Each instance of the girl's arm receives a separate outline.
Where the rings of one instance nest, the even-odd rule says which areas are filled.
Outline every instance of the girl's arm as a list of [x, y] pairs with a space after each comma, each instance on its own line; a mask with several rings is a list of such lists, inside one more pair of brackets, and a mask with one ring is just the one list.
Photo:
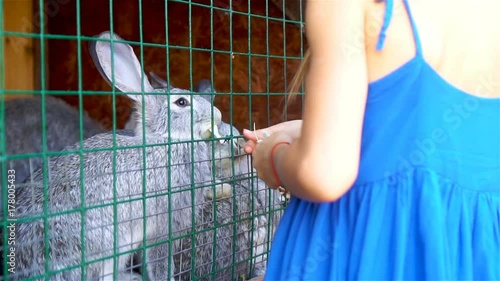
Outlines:
[[281, 145], [276, 148], [274, 154], [274, 163], [281, 182], [293, 195], [307, 200], [323, 202], [334, 201], [346, 193], [357, 177], [360, 154], [362, 127], [368, 84], [364, 37], [365, 0], [307, 0], [306, 14], [307, 37], [311, 54], [309, 70], [305, 82], [305, 103], [301, 136], [289, 146]]
[[248, 141], [246, 143], [244, 147], [246, 153], [251, 154], [256, 145], [257, 139], [263, 139], [267, 136], [264, 133], [264, 131], [270, 135], [279, 132], [286, 132], [293, 139], [300, 137], [302, 124], [302, 120], [292, 120], [284, 122], [262, 129], [252, 131], [245, 129], [243, 130], [243, 134]]

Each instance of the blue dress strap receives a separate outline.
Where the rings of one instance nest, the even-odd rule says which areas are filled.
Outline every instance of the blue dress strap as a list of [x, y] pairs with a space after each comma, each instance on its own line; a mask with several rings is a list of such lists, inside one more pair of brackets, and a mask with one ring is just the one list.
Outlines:
[[[383, 49], [384, 44], [386, 37], [386, 32], [389, 26], [392, 16], [393, 8], [394, 4], [393, 3], [394, 0], [375, 0], [378, 2], [382, 2], [382, 1], [386, 2], [386, 8], [385, 12], [383, 25], [382, 25], [377, 44], [377, 50], [379, 51]], [[409, 5], [408, 0], [403, 0], [412, 28], [415, 43], [416, 47], [416, 55], [419, 56], [422, 54], [422, 49], [417, 27], [413, 18]]]
[[384, 17], [384, 21], [380, 31], [379, 36], [378, 42], [376, 47], [378, 51], [382, 50], [383, 47], [385, 42], [386, 36], [386, 31], [388, 27], [392, 17], [393, 4], [393, 0], [376, 0], [376, 2], [381, 2], [385, 1], [386, 3], [386, 8]]

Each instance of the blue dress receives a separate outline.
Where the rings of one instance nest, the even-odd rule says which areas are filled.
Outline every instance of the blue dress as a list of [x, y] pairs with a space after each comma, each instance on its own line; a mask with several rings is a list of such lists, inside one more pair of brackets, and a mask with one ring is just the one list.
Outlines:
[[[405, 8], [412, 24], [416, 53], [412, 59], [388, 75], [370, 84], [363, 129], [359, 175], [351, 189], [338, 201], [331, 203], [313, 203], [292, 197], [275, 234], [271, 248], [265, 280], [500, 280], [500, 99], [477, 97], [460, 90], [447, 82], [424, 60], [417, 30], [406, 0]], [[385, 19], [377, 49], [381, 48], [391, 14], [392, 2], [388, 0]], [[485, 84], [478, 85], [484, 91], [489, 90], [486, 77]]]

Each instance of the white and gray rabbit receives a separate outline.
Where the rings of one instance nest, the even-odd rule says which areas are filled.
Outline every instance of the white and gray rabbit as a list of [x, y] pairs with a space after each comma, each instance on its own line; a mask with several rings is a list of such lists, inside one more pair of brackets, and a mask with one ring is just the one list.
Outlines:
[[[46, 270], [53, 271], [50, 280], [113, 280], [113, 273], [121, 274], [135, 256], [145, 252], [146, 263], [144, 267], [150, 280], [166, 280], [177, 268], [167, 267], [176, 255], [204, 219], [199, 217], [206, 202], [204, 185], [214, 185], [214, 180], [207, 139], [212, 137], [214, 131], [221, 122], [221, 112], [204, 98], [181, 89], [171, 89], [167, 96], [164, 91], [153, 89], [141, 68], [141, 64], [128, 44], [116, 42], [122, 38], [103, 31], [97, 39], [114, 39], [114, 79], [112, 79], [111, 54], [111, 42], [96, 40], [90, 44], [91, 53], [103, 77], [135, 101], [133, 120], [137, 122], [133, 135], [114, 135], [110, 133], [99, 134], [85, 140], [83, 146], [86, 151], [82, 156], [78, 153], [50, 158], [46, 176], [40, 168], [27, 181], [27, 186], [16, 190], [18, 222], [16, 232], [16, 245], [17, 273], [10, 277], [14, 280], [45, 274]], [[202, 241], [192, 241], [195, 250], [204, 239], [210, 239], [214, 235], [213, 230], [194, 235]], [[67, 151], [80, 148], [77, 144], [64, 149]], [[43, 178], [47, 178], [47, 187], [43, 186]], [[211, 259], [202, 262], [212, 263]], [[46, 250], [50, 258], [46, 258]]]

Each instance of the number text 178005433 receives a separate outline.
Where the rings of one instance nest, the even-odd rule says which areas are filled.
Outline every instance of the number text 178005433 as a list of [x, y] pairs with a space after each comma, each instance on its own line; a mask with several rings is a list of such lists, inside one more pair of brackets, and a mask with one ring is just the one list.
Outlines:
[[15, 170], [11, 169], [7, 173], [8, 191], [8, 196], [7, 200], [8, 210], [7, 208], [8, 216], [8, 220], [7, 218], [8, 223], [7, 227], [8, 231], [8, 239], [7, 243], [9, 244], [7, 258], [7, 263], [9, 266], [8, 271], [11, 273], [15, 273], [16, 261], [15, 245], [16, 235], [16, 227], [15, 220], [16, 222], [15, 214], [16, 204], [15, 181]]

